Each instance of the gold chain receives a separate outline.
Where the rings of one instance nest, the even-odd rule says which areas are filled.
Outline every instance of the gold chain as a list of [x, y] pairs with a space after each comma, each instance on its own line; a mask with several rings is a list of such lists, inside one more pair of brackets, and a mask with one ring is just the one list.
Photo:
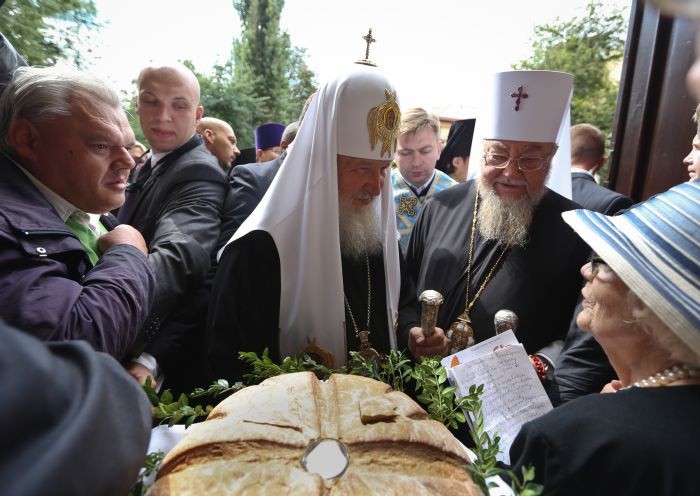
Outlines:
[[[371, 278], [370, 265], [368, 255], [365, 255], [365, 259], [367, 271], [368, 302], [367, 303], [367, 318], [366, 329], [368, 336], [370, 333], [369, 328], [370, 324], [371, 314]], [[344, 293], [344, 302], [350, 316], [351, 320], [355, 333], [356, 338], [359, 338], [359, 330], [357, 325], [346, 295]]]
[[469, 302], [469, 291], [471, 278], [471, 274], [476, 227], [478, 204], [479, 194], [478, 187], [475, 196], [475, 200], [471, 231], [471, 236], [468, 255], [467, 278], [467, 282], [465, 304], [465, 313], [468, 314], [474, 304], [479, 297], [486, 285], [490, 280], [499, 263], [507, 250], [507, 246], [504, 246], [498, 258], [490, 270], [471, 302]]

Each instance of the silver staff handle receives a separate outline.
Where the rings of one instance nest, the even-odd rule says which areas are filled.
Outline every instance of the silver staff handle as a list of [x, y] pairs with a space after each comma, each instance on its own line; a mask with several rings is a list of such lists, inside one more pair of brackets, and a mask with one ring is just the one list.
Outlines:
[[427, 337], [433, 335], [436, 324], [439, 308], [444, 300], [443, 296], [437, 291], [433, 290], [424, 290], [418, 298], [422, 305], [421, 324], [422, 334]]
[[514, 334], [517, 330], [518, 322], [518, 318], [516, 314], [512, 311], [507, 309], [504, 309], [497, 311], [494, 317], [494, 323], [496, 335], [502, 333], [508, 330], [512, 330]]

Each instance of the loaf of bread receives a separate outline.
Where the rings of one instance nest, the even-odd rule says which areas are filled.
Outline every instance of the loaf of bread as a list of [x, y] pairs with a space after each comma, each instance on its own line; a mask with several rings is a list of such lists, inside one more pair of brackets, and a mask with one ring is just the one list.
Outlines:
[[[441, 423], [434, 421], [409, 397], [381, 382], [358, 376], [336, 374], [326, 381], [320, 381], [313, 373], [303, 372], [275, 377], [239, 391], [219, 404], [204, 422], [192, 426], [186, 435], [164, 459], [149, 495], [208, 495], [259, 494], [267, 496], [282, 494], [327, 495], [476, 495], [481, 493], [465, 469], [469, 461], [462, 446]], [[309, 445], [320, 439], [338, 440], [347, 452], [347, 468], [336, 478], [325, 478], [309, 469], [302, 460]]]

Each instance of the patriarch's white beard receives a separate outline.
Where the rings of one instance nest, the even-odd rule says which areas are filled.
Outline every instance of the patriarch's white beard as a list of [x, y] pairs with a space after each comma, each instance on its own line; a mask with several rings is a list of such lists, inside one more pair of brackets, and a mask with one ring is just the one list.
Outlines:
[[378, 218], [375, 213], [375, 203], [379, 200], [375, 198], [373, 202], [365, 206], [358, 208], [350, 204], [341, 201], [339, 205], [339, 229], [341, 253], [344, 257], [357, 258], [362, 258], [366, 255], [370, 256], [381, 252], [382, 246], [382, 234]]

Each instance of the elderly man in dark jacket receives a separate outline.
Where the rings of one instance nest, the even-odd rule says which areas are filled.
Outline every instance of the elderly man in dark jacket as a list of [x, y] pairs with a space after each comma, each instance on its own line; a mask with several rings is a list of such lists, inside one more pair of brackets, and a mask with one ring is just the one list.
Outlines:
[[154, 274], [145, 255], [146, 249], [142, 236], [129, 225], [114, 227], [114, 220], [100, 215], [123, 203], [126, 179], [134, 163], [127, 150], [135, 138], [116, 93], [101, 81], [89, 75], [49, 68], [24, 68], [19, 68], [0, 98], [0, 255], [0, 318], [44, 340], [58, 341], [84, 338], [96, 349], [122, 359], [135, 339], [138, 328], [145, 319], [153, 297]]

